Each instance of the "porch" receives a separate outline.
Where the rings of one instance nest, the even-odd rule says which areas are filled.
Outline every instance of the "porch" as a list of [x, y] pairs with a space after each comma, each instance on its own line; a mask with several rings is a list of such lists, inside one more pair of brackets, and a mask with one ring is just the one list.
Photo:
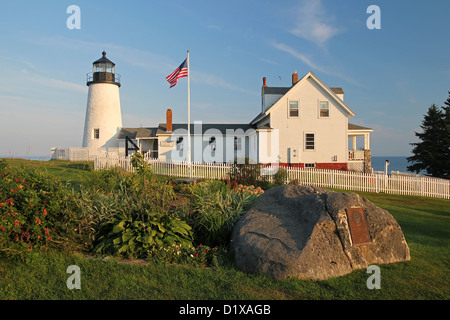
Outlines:
[[368, 173], [372, 172], [371, 161], [370, 137], [370, 133], [373, 132], [373, 129], [360, 126], [348, 123], [348, 131], [349, 145], [352, 149], [348, 151], [348, 169], [351, 171], [363, 172]]

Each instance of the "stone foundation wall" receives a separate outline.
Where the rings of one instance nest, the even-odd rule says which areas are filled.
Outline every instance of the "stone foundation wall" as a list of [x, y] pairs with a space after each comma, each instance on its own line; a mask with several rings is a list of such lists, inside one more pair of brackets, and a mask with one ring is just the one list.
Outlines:
[[372, 172], [371, 159], [371, 151], [370, 149], [366, 150], [368, 149], [364, 150], [364, 173], [370, 173]]

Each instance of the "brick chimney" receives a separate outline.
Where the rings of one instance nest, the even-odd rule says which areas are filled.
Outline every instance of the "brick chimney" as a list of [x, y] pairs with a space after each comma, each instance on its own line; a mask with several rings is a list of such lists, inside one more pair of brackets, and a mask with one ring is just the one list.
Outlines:
[[298, 75], [297, 71], [293, 71], [295, 72], [292, 74], [292, 86], [296, 84], [298, 81]]
[[167, 109], [166, 116], [166, 131], [168, 132], [172, 132], [172, 111], [171, 109]]

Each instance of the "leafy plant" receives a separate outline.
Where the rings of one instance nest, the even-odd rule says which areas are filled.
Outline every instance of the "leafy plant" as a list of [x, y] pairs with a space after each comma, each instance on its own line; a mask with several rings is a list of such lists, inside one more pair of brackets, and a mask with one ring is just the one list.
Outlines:
[[142, 220], [124, 219], [120, 217], [114, 217], [102, 225], [99, 232], [100, 235], [97, 240], [95, 251], [99, 253], [114, 254], [119, 254], [126, 257], [143, 258], [147, 257], [149, 251], [154, 249], [158, 246], [169, 245], [174, 245], [192, 246], [192, 238], [191, 227], [185, 222], [177, 218], [152, 212], [144, 215]]
[[133, 174], [128, 172], [124, 172], [121, 168], [114, 168], [113, 169], [92, 171], [87, 174], [85, 178], [85, 182], [84, 187], [95, 192], [100, 191], [106, 193], [110, 193], [115, 191], [123, 186], [131, 186], [133, 179]]
[[280, 167], [274, 175], [274, 183], [277, 187], [278, 186], [286, 184], [288, 176], [286, 169]]
[[256, 193], [254, 187], [245, 188], [241, 185], [236, 189], [230, 189], [224, 182], [216, 180], [208, 180], [192, 185], [188, 188], [191, 195], [190, 203], [191, 209], [189, 221], [193, 228], [196, 242], [214, 246], [227, 245], [233, 226], [247, 209], [251, 206], [262, 191], [260, 188]]
[[133, 167], [136, 171], [138, 174], [142, 174], [151, 173], [151, 170], [147, 163], [145, 161], [144, 156], [140, 153], [138, 152], [134, 154], [131, 157], [130, 161]]
[[174, 264], [181, 264], [194, 266], [198, 267], [223, 265], [228, 257], [228, 253], [226, 249], [218, 247], [211, 247], [200, 244], [197, 247], [191, 246], [176, 245], [174, 244], [170, 246], [162, 246], [156, 245], [156, 247], [150, 250], [147, 259], [149, 261], [157, 263]]

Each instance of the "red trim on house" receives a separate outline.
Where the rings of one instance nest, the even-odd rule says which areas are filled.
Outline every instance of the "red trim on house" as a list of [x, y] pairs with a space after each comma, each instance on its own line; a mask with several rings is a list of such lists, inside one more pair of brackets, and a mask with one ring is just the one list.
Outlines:
[[319, 169], [328, 169], [339, 170], [348, 171], [348, 167], [347, 163], [316, 163], [316, 168]]
[[[334, 163], [315, 163], [315, 168], [318, 169], [328, 169], [337, 170], [348, 171], [348, 164], [346, 163], [338, 163], [332, 162]], [[285, 163], [279, 163], [279, 166], [283, 168], [283, 167], [300, 168], [305, 168], [305, 164], [303, 163], [291, 163], [293, 164]], [[271, 164], [259, 164], [264, 167], [265, 166], [269, 165]]]

